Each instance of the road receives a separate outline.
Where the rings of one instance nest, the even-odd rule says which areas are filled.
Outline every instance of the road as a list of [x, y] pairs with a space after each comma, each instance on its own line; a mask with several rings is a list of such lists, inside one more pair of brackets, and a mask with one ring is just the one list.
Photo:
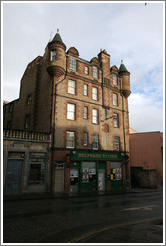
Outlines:
[[4, 201], [4, 209], [3, 242], [6, 243], [163, 243], [163, 227], [162, 223], [163, 209], [162, 191], [155, 191], [157, 192], [133, 193], [114, 195], [95, 196], [64, 198], [30, 200], [12, 201]]

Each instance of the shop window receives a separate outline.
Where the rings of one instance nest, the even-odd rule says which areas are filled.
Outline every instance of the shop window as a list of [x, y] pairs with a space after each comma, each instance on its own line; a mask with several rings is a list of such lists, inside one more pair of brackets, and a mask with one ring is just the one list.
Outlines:
[[28, 107], [31, 103], [32, 101], [32, 99], [31, 95], [29, 95], [27, 97], [26, 104]]
[[92, 87], [92, 99], [94, 100], [98, 100], [98, 88], [94, 87]]
[[75, 120], [75, 104], [72, 104], [68, 103], [67, 106], [67, 119], [71, 120]]
[[76, 93], [76, 82], [72, 80], [69, 80], [68, 83], [68, 93], [73, 94], [75, 95]]
[[30, 114], [29, 114], [25, 116], [25, 129], [28, 130], [29, 130], [30, 126]]
[[113, 94], [113, 105], [116, 106], [118, 105], [118, 95], [114, 93]]
[[96, 66], [93, 66], [93, 76], [94, 78], [98, 78], [98, 70]]
[[92, 109], [92, 123], [97, 124], [98, 124], [99, 120], [99, 115], [98, 117], [99, 113], [98, 115], [98, 109]]
[[69, 131], [67, 131], [66, 146], [66, 148], [74, 148], [75, 146], [75, 132]]
[[116, 136], [114, 138], [114, 147], [115, 151], [116, 149], [119, 150], [120, 148], [120, 137]]
[[88, 85], [86, 84], [84, 84], [84, 95], [87, 96], [88, 96]]
[[88, 107], [86, 105], [84, 108], [84, 119], [88, 119]]
[[121, 163], [119, 162], [112, 162], [111, 165], [111, 172], [110, 179], [113, 180], [121, 180], [122, 178], [122, 174]]
[[117, 85], [116, 86], [118, 85], [117, 76], [116, 74], [113, 74], [113, 85]]
[[92, 148], [95, 150], [98, 150], [99, 146], [99, 138], [98, 134], [93, 134], [92, 144]]
[[56, 50], [51, 50], [51, 58], [50, 56], [51, 61], [56, 61], [56, 57], [57, 53], [56, 55]]
[[86, 183], [95, 182], [96, 180], [96, 163], [94, 162], [82, 162], [82, 183]]
[[114, 123], [114, 127], [119, 127], [119, 115], [115, 113], [116, 114], [113, 114]]
[[85, 66], [85, 74], [87, 74], [88, 76], [89, 72], [89, 67]]
[[69, 69], [71, 69], [75, 71], [76, 71], [76, 58], [75, 58], [71, 56], [69, 56]]
[[83, 142], [84, 140], [83, 144], [84, 146], [88, 146], [88, 133], [86, 132], [84, 132], [84, 137]]
[[70, 169], [70, 185], [78, 185], [78, 169]]
[[30, 163], [29, 178], [29, 182], [27, 183], [32, 184], [44, 184], [45, 178], [45, 160], [40, 158], [36, 158], [37, 157], [33, 158], [30, 158]]

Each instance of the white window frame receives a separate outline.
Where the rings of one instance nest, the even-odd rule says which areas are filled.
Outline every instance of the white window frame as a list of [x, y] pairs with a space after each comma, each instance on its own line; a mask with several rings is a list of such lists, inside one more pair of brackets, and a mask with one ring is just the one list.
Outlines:
[[97, 134], [93, 134], [92, 139], [92, 149], [97, 150], [98, 150], [99, 146], [99, 135]]
[[86, 106], [84, 106], [84, 119], [88, 119], [88, 107]]
[[86, 84], [84, 84], [84, 95], [87, 96], [88, 96], [88, 85]]
[[84, 146], [88, 146], [88, 133], [86, 132], [84, 132], [83, 144]]
[[92, 109], [92, 123], [94, 124], [98, 124], [99, 122], [99, 114], [98, 109]]
[[113, 76], [113, 85], [116, 85], [117, 87], [118, 83], [118, 79], [116, 74], [111, 75]]
[[[75, 132], [73, 131], [67, 131], [66, 134], [66, 148], [75, 148]], [[70, 137], [69, 135], [70, 133]]]
[[114, 127], [118, 128], [119, 126], [119, 115], [116, 113], [114, 113], [113, 116], [114, 123]]
[[88, 75], [89, 73], [89, 67], [87, 66], [85, 66], [85, 74]]
[[114, 149], [120, 149], [120, 137], [119, 136], [115, 136], [114, 139]]
[[57, 54], [56, 50], [51, 50], [51, 58], [50, 56], [51, 61], [56, 61], [56, 58]]
[[92, 87], [92, 99], [97, 101], [98, 99], [98, 88], [96, 87]]
[[68, 103], [67, 106], [67, 119], [70, 120], [75, 120], [76, 105], [74, 104]]
[[76, 58], [71, 56], [69, 56], [69, 69], [76, 71]]
[[98, 68], [95, 66], [93, 66], [93, 76], [94, 78], [98, 78]]
[[118, 95], [115, 93], [113, 93], [113, 104], [114, 106], [118, 106]]
[[76, 93], [76, 81], [72, 80], [69, 79], [68, 82], [68, 93], [71, 94], [75, 95]]

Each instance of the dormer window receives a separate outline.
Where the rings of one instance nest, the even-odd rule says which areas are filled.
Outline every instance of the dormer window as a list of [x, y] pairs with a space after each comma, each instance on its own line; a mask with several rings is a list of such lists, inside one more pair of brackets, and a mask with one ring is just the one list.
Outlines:
[[116, 86], [118, 85], [117, 76], [116, 74], [113, 74], [113, 85], [117, 85]]
[[56, 50], [52, 50], [51, 53], [51, 61], [56, 61]]
[[69, 56], [69, 69], [71, 69], [75, 71], [76, 71], [76, 58], [75, 58], [71, 56]]

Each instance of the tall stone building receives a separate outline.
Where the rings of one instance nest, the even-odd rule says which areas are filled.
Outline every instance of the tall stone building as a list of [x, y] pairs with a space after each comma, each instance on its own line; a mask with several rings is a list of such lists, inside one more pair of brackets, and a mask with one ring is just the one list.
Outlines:
[[128, 97], [130, 94], [130, 74], [122, 62], [119, 69], [115, 66], [110, 67], [110, 56], [106, 50], [101, 50], [97, 57], [92, 58], [90, 62], [79, 57], [79, 52], [75, 47], [71, 47], [66, 52], [66, 46], [63, 42], [58, 31], [53, 39], [48, 43], [43, 56], [39, 56], [30, 63], [29, 63], [21, 80], [20, 95], [18, 99], [9, 103], [4, 106], [4, 128], [11, 131], [14, 130], [25, 131], [32, 134], [36, 132], [43, 133], [51, 135], [51, 141], [49, 149], [49, 160], [46, 164], [49, 175], [45, 177], [47, 185], [52, 192], [64, 192], [105, 191], [129, 187], [130, 179], [128, 155], [129, 157], [129, 126]]

